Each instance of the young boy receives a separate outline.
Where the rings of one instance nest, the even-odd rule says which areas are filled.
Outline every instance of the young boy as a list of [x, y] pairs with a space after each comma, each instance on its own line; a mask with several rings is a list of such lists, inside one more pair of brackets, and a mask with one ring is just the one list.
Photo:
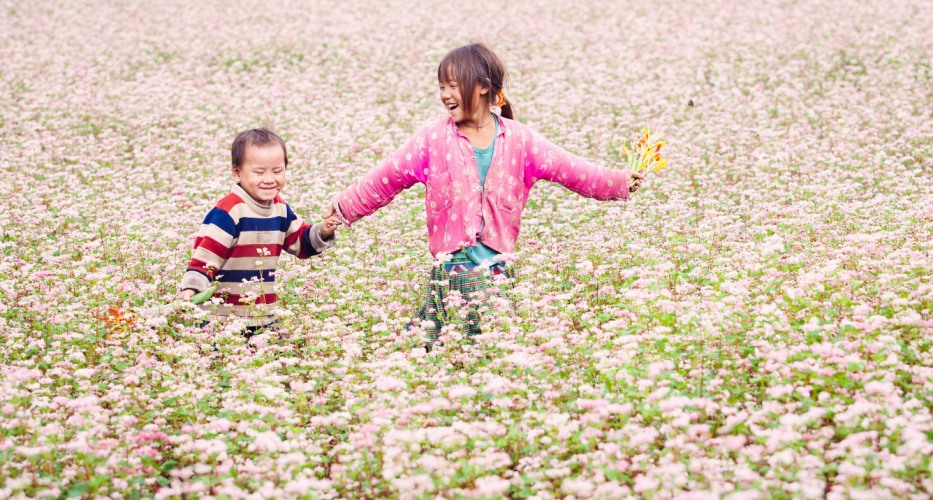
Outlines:
[[188, 300], [195, 294], [218, 282], [214, 296], [223, 299], [221, 304], [204, 303], [210, 320], [215, 321], [233, 315], [243, 319], [250, 334], [274, 324], [275, 318], [268, 305], [276, 303], [277, 297], [274, 291], [275, 271], [282, 250], [301, 259], [316, 255], [331, 247], [335, 241], [335, 231], [339, 223], [334, 217], [313, 225], [305, 223], [279, 195], [285, 184], [288, 159], [284, 141], [273, 132], [261, 128], [239, 132], [232, 145], [232, 173], [235, 183], [232, 192], [218, 202], [205, 218], [195, 242], [192, 257], [181, 282], [181, 300]]

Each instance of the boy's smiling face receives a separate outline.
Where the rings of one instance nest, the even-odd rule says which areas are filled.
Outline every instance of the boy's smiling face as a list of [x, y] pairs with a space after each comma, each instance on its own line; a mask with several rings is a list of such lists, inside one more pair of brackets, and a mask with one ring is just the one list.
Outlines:
[[250, 145], [246, 147], [243, 163], [239, 167], [233, 166], [232, 171], [234, 180], [257, 202], [264, 205], [271, 205], [275, 197], [284, 187], [286, 180], [286, 168], [284, 152], [280, 144], [269, 144], [261, 146]]

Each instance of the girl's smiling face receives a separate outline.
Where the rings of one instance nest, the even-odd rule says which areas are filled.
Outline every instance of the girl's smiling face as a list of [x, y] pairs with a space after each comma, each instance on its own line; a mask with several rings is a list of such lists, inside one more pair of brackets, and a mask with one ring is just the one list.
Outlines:
[[468, 110], [464, 103], [459, 82], [452, 80], [439, 82], [440, 95], [440, 99], [442, 103], [448, 110], [451, 117], [457, 124], [466, 121], [470, 122], [483, 118], [482, 108], [481, 104], [485, 102], [484, 94], [488, 93], [487, 89], [478, 84], [474, 85], [472, 101], [476, 110]]
[[459, 122], [466, 118], [463, 102], [461, 96], [458, 82], [454, 81], [447, 82], [439, 82], [440, 90], [440, 99], [449, 112], [455, 122]]
[[[439, 83], [441, 103], [446, 107], [452, 118], [459, 125], [471, 125], [479, 128], [491, 123], [491, 107], [494, 103], [492, 97], [502, 90], [506, 75], [505, 69], [497, 57], [487, 48], [480, 44], [472, 44], [454, 50], [448, 53], [438, 66], [437, 79]], [[511, 107], [509, 113], [511, 118]]]
[[282, 148], [279, 144], [269, 144], [263, 146], [249, 145], [246, 149], [242, 165], [233, 167], [232, 171], [234, 180], [257, 202], [264, 205], [271, 205], [274, 199], [284, 187], [286, 180], [286, 173], [285, 155]]

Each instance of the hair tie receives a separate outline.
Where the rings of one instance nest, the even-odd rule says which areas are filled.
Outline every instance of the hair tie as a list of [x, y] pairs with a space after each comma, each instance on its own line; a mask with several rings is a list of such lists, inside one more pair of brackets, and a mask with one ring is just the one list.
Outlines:
[[505, 106], [508, 102], [505, 97], [504, 92], [504, 90], [500, 90], [497, 94], [497, 96], [498, 100], [496, 105], [501, 108]]

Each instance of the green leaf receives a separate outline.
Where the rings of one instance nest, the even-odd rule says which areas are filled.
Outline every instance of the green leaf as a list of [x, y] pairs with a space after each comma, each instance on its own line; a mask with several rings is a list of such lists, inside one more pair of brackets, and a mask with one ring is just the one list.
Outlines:
[[89, 486], [87, 482], [79, 482], [81, 483], [74, 484], [69, 490], [67, 494], [67, 498], [74, 498], [81, 497], [88, 493], [89, 489]]
[[170, 473], [173, 469], [175, 469], [177, 465], [177, 461], [173, 460], [167, 460], [167, 461], [163, 463], [161, 467], [161, 471], [166, 474]]
[[196, 294], [191, 297], [190, 302], [196, 305], [202, 304], [208, 300], [212, 297], [217, 288], [216, 286], [211, 286], [206, 289]]

